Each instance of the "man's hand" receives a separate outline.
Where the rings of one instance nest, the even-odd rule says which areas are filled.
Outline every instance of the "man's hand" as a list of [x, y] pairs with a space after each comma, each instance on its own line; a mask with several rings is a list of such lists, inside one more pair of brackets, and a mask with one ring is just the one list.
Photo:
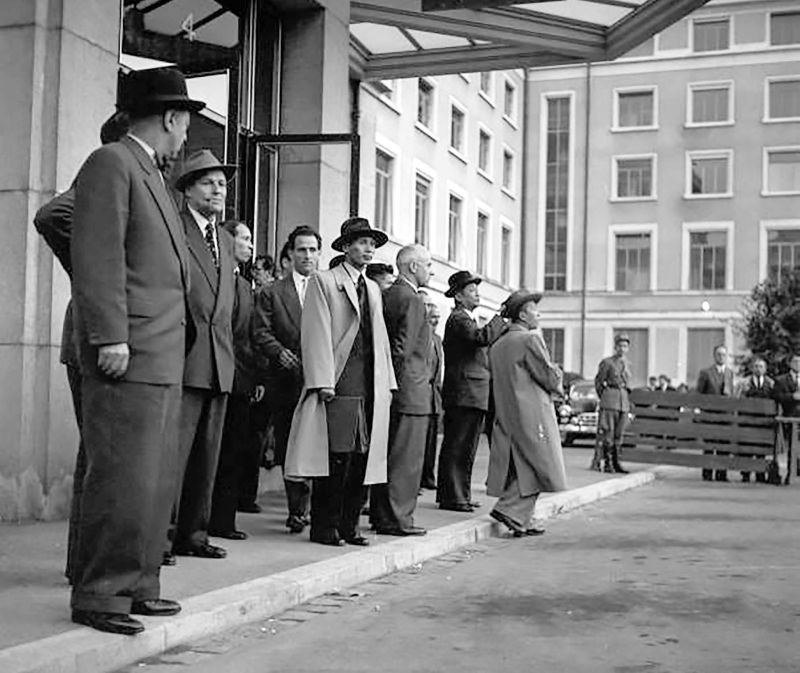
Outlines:
[[104, 374], [112, 378], [120, 378], [126, 373], [129, 363], [129, 348], [127, 343], [121, 343], [117, 344], [110, 344], [99, 347], [97, 365], [99, 370]]
[[299, 360], [291, 351], [287, 349], [283, 349], [280, 354], [278, 359], [279, 363], [284, 369], [293, 370], [299, 368]]
[[322, 402], [327, 402], [331, 400], [335, 397], [335, 392], [333, 388], [321, 388], [317, 390], [317, 392], [319, 397]]
[[257, 403], [262, 401], [264, 397], [265, 393], [265, 385], [256, 385], [255, 389], [252, 396], [252, 400]]

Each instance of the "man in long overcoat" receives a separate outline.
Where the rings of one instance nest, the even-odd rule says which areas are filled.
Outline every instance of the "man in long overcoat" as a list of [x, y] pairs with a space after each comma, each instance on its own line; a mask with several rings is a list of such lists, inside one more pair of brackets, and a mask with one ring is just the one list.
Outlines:
[[179, 412], [187, 333], [186, 297], [190, 282], [185, 236], [177, 210], [159, 168], [178, 153], [185, 140], [192, 110], [199, 110], [203, 103], [189, 99], [183, 74], [171, 67], [132, 72], [120, 84], [119, 108], [129, 113], [132, 122], [127, 137], [96, 150], [83, 165], [76, 179], [71, 251], [75, 331], [79, 342], [83, 414], [82, 433], [87, 463], [82, 496], [77, 559], [71, 602], [73, 621], [103, 631], [131, 635], [141, 632], [145, 626], [130, 614], [171, 615], [181, 610], [177, 602], [160, 599], [159, 570], [176, 486]]
[[331, 246], [345, 254], [345, 261], [336, 268], [319, 272], [310, 280], [302, 316], [301, 333], [301, 358], [303, 367], [304, 387], [293, 419], [287, 451], [285, 471], [287, 477], [313, 478], [311, 509], [311, 541], [339, 547], [345, 543], [364, 546], [369, 542], [360, 535], [358, 525], [364, 485], [386, 483], [386, 463], [391, 395], [396, 386], [383, 313], [381, 293], [376, 283], [364, 277], [365, 266], [371, 261], [375, 249], [388, 241], [385, 233], [371, 228], [367, 219], [355, 217], [343, 222], [340, 235]]
[[[732, 369], [727, 366], [728, 352], [726, 347], [720, 344], [713, 349], [714, 364], [700, 371], [696, 387], [696, 392], [702, 394], [719, 395], [727, 397], [733, 397], [735, 393], [734, 386], [734, 377]], [[713, 476], [714, 481], [727, 481], [727, 470], [714, 470], [703, 468], [701, 472], [702, 480], [711, 481]], [[707, 454], [727, 455], [719, 451], [703, 451]]]
[[488, 495], [500, 497], [490, 515], [505, 525], [517, 536], [542, 534], [543, 530], [531, 523], [539, 493], [566, 490], [566, 479], [559, 430], [552, 399], [553, 395], [562, 394], [562, 373], [552, 361], [538, 329], [539, 316], [537, 306], [542, 295], [518, 289], [504, 303], [504, 315], [512, 321], [507, 332], [494, 343], [489, 352], [494, 400], [496, 404], [487, 487]]

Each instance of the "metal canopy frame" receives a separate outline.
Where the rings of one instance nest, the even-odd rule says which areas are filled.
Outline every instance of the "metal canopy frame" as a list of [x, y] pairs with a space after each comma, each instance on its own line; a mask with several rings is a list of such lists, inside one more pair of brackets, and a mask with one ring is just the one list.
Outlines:
[[[364, 81], [476, 71], [548, 66], [611, 60], [624, 54], [705, 4], [709, 0], [583, 0], [591, 5], [606, 6], [626, 14], [610, 26], [544, 11], [567, 0], [538, 0], [523, 2], [508, 0], [352, 0], [350, 25], [371, 24], [396, 28], [408, 39], [410, 49], [385, 53], [373, 53], [356, 35], [351, 33], [352, 65]], [[414, 39], [409, 31], [444, 35], [464, 39], [464, 46], [425, 49]], [[534, 6], [543, 2], [541, 12]]]

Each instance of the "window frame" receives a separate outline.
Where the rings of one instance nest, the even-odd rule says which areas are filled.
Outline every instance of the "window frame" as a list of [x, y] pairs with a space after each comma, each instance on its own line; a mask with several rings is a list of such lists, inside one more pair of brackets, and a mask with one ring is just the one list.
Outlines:
[[764, 90], [764, 105], [762, 123], [769, 124], [791, 123], [800, 121], [800, 110], [797, 116], [791, 117], [770, 117], [770, 84], [774, 82], [796, 81], [800, 86], [800, 74], [786, 75], [769, 76], [765, 77]]
[[[437, 139], [434, 128], [436, 116], [436, 108], [437, 104], [436, 97], [436, 85], [435, 81], [428, 77], [417, 77], [417, 111], [415, 115], [415, 128], [435, 140]], [[430, 126], [419, 120], [419, 103], [421, 91], [420, 84], [422, 81], [430, 87]]]
[[[507, 144], [503, 143], [502, 148], [501, 174], [500, 177], [501, 191], [511, 198], [516, 198], [517, 158], [517, 153]], [[507, 155], [511, 157], [511, 172], [508, 186], [504, 183], [505, 173], [505, 159]]]
[[[613, 224], [608, 227], [607, 266], [606, 291], [630, 294], [645, 292], [655, 292], [657, 288], [658, 264], [658, 227], [656, 223], [643, 223], [639, 224]], [[650, 276], [647, 290], [621, 290], [616, 287], [616, 240], [618, 235], [635, 235], [638, 234], [650, 234]]]
[[[613, 93], [612, 126], [611, 131], [617, 133], [625, 133], [659, 130], [659, 117], [658, 113], [659, 107], [658, 85], [644, 85], [642, 86], [635, 86], [614, 88]], [[653, 120], [652, 124], [645, 126], [620, 126], [620, 94], [635, 94], [638, 93], [653, 93], [653, 111], [652, 109]]]
[[[710, 221], [708, 222], [683, 222], [681, 236], [681, 291], [698, 295], [730, 292], [733, 290], [734, 264], [734, 221]], [[690, 245], [690, 234], [695, 233], [710, 233], [724, 231], [726, 235], [726, 249], [725, 262], [726, 266], [724, 287], [717, 289], [690, 289], [691, 272]]]
[[[516, 129], [518, 125], [518, 97], [519, 89], [516, 83], [507, 75], [505, 75], [503, 85], [503, 120], [514, 128]], [[513, 93], [513, 97], [511, 114], [508, 114], [506, 107], [506, 93], [508, 87]]]
[[[489, 182], [494, 182], [493, 158], [494, 152], [494, 134], [490, 128], [480, 122], [478, 125], [478, 138], [476, 148], [476, 169], [478, 174]], [[483, 168], [480, 164], [481, 154], [481, 136], [485, 134], [488, 138], [487, 167]]]
[[[448, 179], [446, 187], [446, 197], [445, 202], [447, 218], [447, 234], [445, 239], [444, 254], [444, 260], [451, 265], [460, 265], [463, 256], [464, 240], [465, 234], [464, 230], [466, 213], [468, 213], [468, 202], [467, 193], [463, 188]], [[450, 196], [456, 197], [461, 203], [459, 230], [459, 239], [456, 243], [455, 250], [455, 255], [456, 259], [452, 259], [449, 254], [450, 252]]]
[[[452, 95], [449, 100], [450, 104], [450, 108], [448, 136], [448, 149], [449, 153], [456, 157], [464, 163], [467, 163], [468, 151], [469, 144], [468, 141], [468, 111], [467, 107], [454, 97]], [[463, 115], [462, 142], [462, 150], [455, 148], [452, 144], [452, 118], [454, 107]]]
[[[684, 198], [690, 200], [700, 200], [720, 198], [732, 198], [734, 195], [733, 183], [734, 175], [734, 149], [716, 149], [714, 150], [687, 150], [685, 154], [685, 171]], [[727, 192], [723, 193], [697, 194], [692, 193], [691, 187], [692, 183], [692, 170], [691, 168], [692, 160], [696, 158], [703, 158], [712, 159], [726, 157], [728, 161], [727, 176]]]
[[[500, 221], [499, 253], [500, 273], [498, 278], [499, 284], [506, 288], [510, 288], [511, 284], [512, 258], [514, 242], [514, 225], [506, 218], [501, 216]], [[504, 262], [503, 258], [504, 254], [504, 248], [503, 241], [505, 233], [508, 233], [509, 240], [508, 249], [508, 259]]]
[[[495, 71], [479, 71], [478, 76], [478, 95], [492, 107], [495, 107]], [[484, 91], [481, 85], [481, 79], [483, 74], [487, 74], [489, 77], [489, 82], [488, 91]]]
[[765, 197], [780, 196], [785, 196], [800, 195], [800, 186], [798, 189], [785, 191], [772, 191], [769, 187], [769, 156], [771, 153], [790, 152], [795, 152], [800, 153], [800, 145], [793, 145], [791, 146], [771, 146], [763, 148], [762, 177], [762, 187], [761, 196]]
[[767, 279], [768, 248], [769, 244], [768, 237], [769, 231], [776, 230], [782, 231], [791, 230], [800, 230], [800, 218], [795, 219], [765, 220], [759, 221], [759, 253], [758, 264], [759, 282]]
[[797, 14], [800, 16], [800, 10], [793, 10], [784, 8], [784, 9], [771, 10], [766, 13], [766, 31], [765, 29], [766, 43], [767, 47], [771, 49], [788, 49], [800, 47], [800, 42], [783, 44], [773, 44], [772, 39], [772, 18], [774, 15]]
[[[477, 275], [485, 278], [489, 277], [490, 261], [491, 257], [490, 252], [490, 243], [492, 224], [492, 211], [485, 203], [477, 202], [475, 209], [475, 267]], [[486, 226], [484, 244], [483, 270], [481, 270], [478, 241], [479, 233], [479, 224], [481, 216], [485, 217]]]
[[[685, 128], [704, 128], [713, 127], [730, 126], [735, 124], [735, 82], [732, 80], [719, 80], [715, 81], [689, 82], [687, 85], [687, 96]], [[717, 90], [725, 88], [728, 90], [728, 119], [725, 121], [697, 122], [693, 121], [694, 104], [693, 97], [694, 90]]]
[[[395, 210], [396, 198], [395, 191], [395, 184], [397, 177], [397, 153], [388, 148], [381, 143], [376, 142], [375, 151], [375, 168], [374, 173], [375, 177], [374, 198], [374, 225], [390, 237], [394, 235]], [[376, 218], [378, 201], [378, 181], [377, 177], [378, 171], [377, 156], [379, 153], [389, 158], [390, 162], [390, 170], [387, 177], [387, 183], [388, 203], [386, 208], [387, 220], [388, 220], [386, 228], [380, 227], [377, 216]]]
[[[650, 153], [613, 155], [611, 158], [612, 164], [612, 188], [610, 201], [623, 203], [632, 202], [655, 201], [658, 197], [658, 168], [657, 153], [654, 152]], [[641, 159], [651, 159], [651, 174], [652, 194], [645, 196], [630, 196], [620, 197], [618, 191], [619, 186], [618, 179], [618, 164], [619, 160], [638, 160]]]
[[[435, 180], [428, 172], [415, 165], [414, 170], [413, 208], [414, 216], [414, 220], [413, 239], [430, 250], [431, 249], [432, 237], [431, 225], [434, 201], [434, 190]], [[426, 182], [428, 187], [426, 216], [424, 241], [417, 241], [417, 187], [421, 180]]]
[[[690, 21], [690, 26], [688, 44], [690, 54], [698, 54], [702, 55], [726, 53], [732, 50], [733, 40], [735, 33], [734, 18], [734, 14], [717, 14], [692, 18]], [[726, 48], [722, 49], [705, 50], [697, 51], [695, 43], [695, 26], [699, 24], [719, 22], [725, 20], [728, 25], [728, 44]]]

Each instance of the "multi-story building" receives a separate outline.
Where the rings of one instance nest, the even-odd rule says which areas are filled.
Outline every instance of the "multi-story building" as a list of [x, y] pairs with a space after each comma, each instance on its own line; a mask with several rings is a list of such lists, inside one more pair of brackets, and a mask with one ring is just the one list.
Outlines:
[[381, 260], [392, 263], [400, 246], [418, 241], [430, 249], [434, 260], [434, 276], [431, 286], [446, 315], [451, 303], [439, 294], [447, 289], [447, 277], [458, 269], [468, 269], [486, 278], [481, 288], [485, 312], [493, 311], [519, 281], [521, 226], [521, 190], [523, 75], [521, 70], [500, 71], [379, 81], [362, 84], [360, 133], [361, 139], [360, 201], [376, 225], [388, 233], [391, 243], [377, 253]]
[[567, 368], [591, 376], [598, 360], [611, 350], [614, 332], [624, 330], [632, 337], [631, 355], [638, 384], [649, 374], [664, 374], [693, 386], [699, 369], [711, 362], [713, 345], [723, 343], [740, 355], [746, 348], [735, 327], [743, 300], [757, 283], [783, 266], [800, 264], [800, 8], [796, 1], [714, 0], [614, 62], [529, 70], [529, 96], [526, 210], [532, 229], [526, 242], [524, 282], [547, 293], [542, 304], [550, 347]]

